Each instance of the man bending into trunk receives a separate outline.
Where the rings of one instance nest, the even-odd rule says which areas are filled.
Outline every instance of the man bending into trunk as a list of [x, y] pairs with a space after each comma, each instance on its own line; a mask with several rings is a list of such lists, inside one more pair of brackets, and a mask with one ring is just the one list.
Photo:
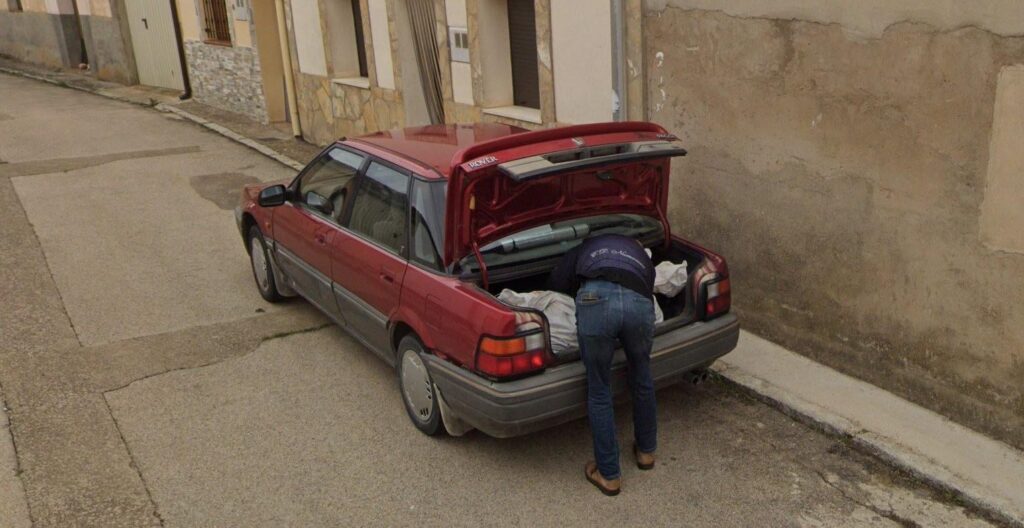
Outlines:
[[653, 469], [656, 444], [656, 401], [649, 365], [654, 329], [653, 287], [655, 272], [653, 264], [640, 243], [632, 238], [618, 235], [602, 235], [587, 239], [565, 255], [550, 277], [550, 288], [575, 296], [578, 339], [588, 382], [588, 414], [592, 432], [595, 461], [588, 462], [585, 467], [585, 477], [606, 495], [617, 495], [621, 488], [618, 442], [615, 427], [611, 383], [611, 366], [617, 342], [621, 344], [625, 352], [632, 395], [635, 441], [633, 449], [638, 468]]

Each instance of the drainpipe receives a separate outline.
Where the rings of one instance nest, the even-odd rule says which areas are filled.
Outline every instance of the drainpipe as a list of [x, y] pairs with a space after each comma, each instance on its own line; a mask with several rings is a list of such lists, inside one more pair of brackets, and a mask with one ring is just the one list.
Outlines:
[[626, 39], [624, 17], [624, 0], [610, 0], [611, 4], [612, 62], [613, 91], [617, 100], [613, 104], [618, 104], [614, 108], [613, 117], [615, 121], [624, 121], [628, 120], [627, 111], [626, 65], [625, 48]]
[[192, 98], [192, 89], [189, 77], [185, 51], [183, 44], [183, 38], [181, 34], [179, 15], [176, 3], [176, 0], [170, 0], [170, 5], [172, 18], [180, 66], [184, 88], [184, 92], [179, 96], [179, 100], [186, 100]]
[[284, 7], [284, 0], [275, 0], [276, 15], [278, 27], [283, 66], [285, 76], [286, 92], [290, 109], [290, 118], [293, 136], [298, 137], [302, 135], [300, 126], [294, 80], [291, 61]]

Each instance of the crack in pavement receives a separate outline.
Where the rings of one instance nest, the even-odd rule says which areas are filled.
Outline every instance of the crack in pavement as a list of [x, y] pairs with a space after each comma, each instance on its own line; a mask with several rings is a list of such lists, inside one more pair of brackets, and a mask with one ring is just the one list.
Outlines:
[[118, 161], [159, 157], [200, 152], [202, 147], [196, 146], [184, 146], [159, 149], [150, 149], [99, 155], [49, 159], [7, 163], [0, 167], [0, 177], [34, 176], [42, 174], [61, 173], [88, 168]]
[[22, 477], [23, 471], [21, 465], [21, 458], [18, 453], [18, 447], [16, 438], [11, 429], [11, 418], [10, 413], [11, 409], [7, 404], [3, 389], [2, 383], [0, 383], [0, 406], [2, 406], [2, 414], [6, 415], [7, 427], [7, 435], [10, 440], [14, 458], [14, 475], [17, 479], [21, 487], [22, 495], [21, 499], [24, 501], [26, 514], [29, 522], [29, 526], [35, 526], [35, 521], [30, 502], [28, 501], [25, 484]]
[[144, 476], [132, 450], [124, 435], [116, 416], [113, 412], [105, 392], [103, 395], [103, 401], [112, 420], [121, 442], [129, 456], [130, 464], [138, 476], [141, 482], [146, 495], [153, 509], [152, 511], [153, 515], [157, 520], [160, 527], [165, 526], [165, 522], [159, 511], [159, 507], [151, 492], [150, 487]]
[[250, 350], [239, 354], [220, 358], [210, 362], [198, 365], [191, 365], [167, 369], [149, 374], [133, 379], [122, 385], [101, 391], [106, 401], [106, 394], [124, 389], [135, 383], [174, 372], [188, 370], [199, 369], [215, 365], [231, 359], [236, 359], [250, 354], [254, 352], [266, 342], [294, 335], [313, 332], [333, 326], [332, 322], [327, 322], [315, 326], [282, 331], [277, 333], [262, 337]]
[[824, 484], [838, 492], [849, 501], [866, 508], [885, 518], [890, 520], [906, 528], [921, 528], [921, 525], [915, 521], [901, 516], [894, 511], [890, 501], [888, 505], [888, 510], [883, 509], [872, 503], [865, 501], [853, 496], [843, 488], [830, 481], [822, 471], [815, 468], [808, 468], [814, 472]]

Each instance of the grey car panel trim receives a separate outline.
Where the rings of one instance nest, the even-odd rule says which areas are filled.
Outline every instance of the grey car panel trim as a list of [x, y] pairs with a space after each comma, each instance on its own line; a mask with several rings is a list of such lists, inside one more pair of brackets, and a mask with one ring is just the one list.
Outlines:
[[[501, 437], [517, 436], [572, 420], [586, 415], [586, 384], [585, 367], [579, 361], [553, 367], [540, 374], [507, 382], [491, 381], [433, 355], [425, 357], [431, 374], [448, 404], [459, 417], [490, 436]], [[655, 337], [651, 359], [651, 372], [657, 387], [667, 386], [680, 380], [687, 372], [710, 363], [734, 349], [739, 337], [739, 322], [735, 315], [729, 314], [708, 322], [697, 322]], [[617, 399], [628, 393], [625, 358], [620, 349], [616, 354], [612, 367], [612, 389]]]
[[351, 292], [341, 286], [337, 283], [333, 281], [332, 285], [335, 295], [339, 303], [343, 301], [361, 312], [369, 319], [381, 327], [386, 329], [388, 322], [387, 316]]
[[[332, 283], [330, 278], [279, 244], [275, 244], [275, 249], [274, 254], [282, 257], [318, 283], [327, 291], [332, 291]], [[335, 307], [332, 309], [323, 305], [322, 301], [314, 298], [313, 292], [303, 292], [298, 288], [294, 288], [306, 299], [322, 311], [323, 311], [337, 320], [339, 312], [335, 301], [332, 296], [331, 300], [335, 302]], [[288, 284], [293, 287], [297, 285], [293, 279]]]

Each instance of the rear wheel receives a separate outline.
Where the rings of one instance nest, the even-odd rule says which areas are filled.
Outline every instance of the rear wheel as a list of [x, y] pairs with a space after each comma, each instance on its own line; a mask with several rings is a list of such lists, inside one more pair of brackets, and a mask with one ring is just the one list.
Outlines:
[[249, 251], [253, 274], [257, 287], [262, 297], [269, 302], [278, 302], [284, 299], [277, 288], [267, 247], [260, 230], [257, 226], [252, 226], [248, 232]]
[[416, 337], [410, 335], [403, 338], [400, 342], [398, 348], [398, 377], [404, 404], [411, 421], [422, 432], [431, 436], [439, 434], [443, 430], [438, 400], [435, 388], [426, 366], [420, 355], [424, 350], [422, 345]]

